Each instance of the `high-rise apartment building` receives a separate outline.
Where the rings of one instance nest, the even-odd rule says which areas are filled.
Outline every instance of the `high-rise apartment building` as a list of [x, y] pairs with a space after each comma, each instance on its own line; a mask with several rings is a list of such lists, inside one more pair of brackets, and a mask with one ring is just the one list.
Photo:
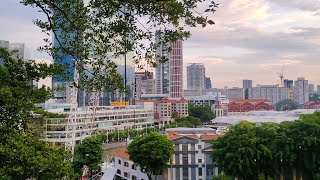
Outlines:
[[[167, 94], [172, 98], [181, 98], [183, 95], [183, 53], [182, 42], [183, 41], [179, 40], [168, 45], [162, 44], [157, 48], [156, 53], [157, 58], [156, 77], [156, 83], [157, 93], [160, 94]], [[164, 63], [160, 63], [160, 57], [164, 57], [168, 58], [168, 61]], [[161, 40], [159, 36], [156, 36], [156, 43], [160, 43]], [[171, 51], [169, 52], [168, 50], [170, 47]]]
[[293, 80], [284, 79], [284, 87], [287, 88], [293, 88]]
[[303, 104], [309, 101], [309, 97], [308, 84], [308, 80], [304, 80], [306, 79], [304, 77], [300, 77], [299, 79], [298, 77], [298, 81], [297, 79], [294, 84], [295, 100], [296, 101], [300, 104]]
[[245, 89], [252, 88], [252, 80], [243, 80], [243, 88]]
[[226, 96], [229, 101], [231, 101], [237, 99], [244, 99], [244, 92], [243, 88], [234, 87], [232, 88], [225, 88]]
[[314, 84], [309, 84], [308, 87], [308, 92], [309, 96], [310, 94], [314, 94], [315, 92], [315, 88]]
[[320, 94], [320, 85], [317, 85], [317, 94]]
[[152, 72], [150, 72], [147, 74], [144, 72], [135, 72], [136, 82], [136, 99], [140, 99], [142, 94], [155, 94], [155, 80]]
[[[9, 51], [16, 51], [13, 54], [14, 59], [15, 57], [20, 58], [26, 60], [30, 59], [30, 57], [29, 52], [24, 43], [10, 43], [9, 41], [1, 40], [0, 41], [0, 47], [4, 47]], [[0, 58], [0, 65], [4, 63], [3, 62]]]
[[187, 88], [190, 89], [195, 89], [200, 90], [205, 89], [205, 68], [203, 64], [199, 63], [193, 63], [187, 66]]
[[205, 89], [207, 90], [212, 89], [212, 83], [210, 78], [209, 77], [205, 77]]

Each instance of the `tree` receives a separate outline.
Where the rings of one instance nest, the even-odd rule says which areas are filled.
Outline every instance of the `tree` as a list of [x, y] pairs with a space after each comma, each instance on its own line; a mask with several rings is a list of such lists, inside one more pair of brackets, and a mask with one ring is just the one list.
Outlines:
[[212, 142], [212, 146], [213, 150], [212, 155], [213, 162], [217, 163], [218, 167], [228, 175], [233, 177], [237, 177], [240, 179], [248, 180], [251, 179], [258, 179], [257, 153], [256, 144], [259, 141], [255, 135], [255, 125], [248, 123], [240, 123], [240, 124], [230, 127], [230, 130], [223, 136]]
[[[200, 26], [205, 27], [214, 23], [209, 16], [215, 12], [218, 5], [212, 1], [209, 1], [206, 9], [202, 10], [199, 6], [202, 1], [194, 0], [183, 1], [175, 0], [164, 1], [154, 0], [141, 1], [137, 0], [110, 1], [94, 0], [85, 1], [81, 0], [22, 0], [21, 3], [27, 6], [33, 7], [46, 16], [45, 20], [36, 19], [34, 22], [41, 30], [49, 36], [53, 32], [57, 46], [52, 46], [51, 37], [44, 39], [46, 45], [40, 48], [43, 51], [47, 52], [57, 60], [64, 64], [64, 68], [71, 68], [75, 67], [80, 76], [80, 83], [74, 85], [91, 90], [101, 90], [111, 91], [124, 88], [121, 76], [116, 72], [117, 64], [110, 58], [118, 58], [125, 55], [130, 52], [134, 52], [133, 61], [137, 65], [139, 69], [143, 69], [143, 59], [152, 67], [158, 66], [154, 58], [159, 58], [161, 62], [165, 62], [168, 58], [155, 56], [156, 49], [162, 44], [167, 44], [179, 40], [183, 40], [191, 36], [186, 27], [193, 27]], [[76, 61], [73, 63], [63, 63], [62, 60], [65, 55], [72, 57]], [[159, 44], [154, 42], [155, 36], [161, 36]], [[66, 70], [64, 78], [68, 75]], [[171, 51], [171, 47], [167, 50]]]
[[276, 110], [278, 111], [293, 110], [298, 108], [299, 104], [297, 102], [290, 99], [285, 99], [281, 100], [275, 104]]
[[189, 115], [200, 119], [202, 122], [206, 122], [212, 120], [214, 117], [214, 115], [209, 106], [205, 105], [195, 105], [191, 103], [189, 103], [188, 107]]
[[0, 177], [4, 177], [4, 179], [62, 179], [68, 177], [72, 178], [73, 172], [70, 163], [63, 160], [71, 156], [63, 150], [51, 147], [38, 139], [29, 134], [28, 123], [32, 116], [32, 111], [35, 110], [35, 104], [43, 102], [51, 95], [47, 88], [43, 87], [39, 89], [32, 87], [30, 82], [52, 75], [61, 71], [57, 66], [42, 64], [37, 64], [33, 61], [25, 61], [19, 58], [13, 58], [11, 53], [6, 49], [0, 47], [0, 57], [3, 61], [3, 65], [0, 65], [0, 160]]
[[138, 137], [131, 142], [128, 147], [128, 152], [131, 160], [140, 167], [143, 171], [147, 173], [149, 180], [152, 180], [152, 175], [159, 175], [166, 166], [174, 151], [174, 147], [172, 142], [165, 136], [154, 132], [152, 132], [145, 136]]
[[12, 57], [11, 53], [7, 51], [7, 49], [0, 47], [0, 59], [3, 59], [4, 64], [0, 66], [0, 126], [13, 130], [20, 129], [26, 131], [28, 122], [31, 118], [31, 111], [35, 109], [35, 104], [44, 102], [48, 98], [50, 97], [50, 91], [45, 87], [38, 89], [32, 87], [30, 83], [34, 80], [38, 80], [57, 73], [61, 73], [61, 68], [51, 65], [41, 64], [37, 64], [33, 61], [25, 61], [21, 59], [17, 59]]
[[44, 142], [32, 136], [23, 134], [17, 131], [14, 132], [4, 129], [4, 127], [0, 127], [0, 177], [8, 180], [21, 179], [46, 179], [51, 180], [68, 178], [72, 179], [73, 175], [73, 170], [69, 162], [65, 161], [72, 154], [67, 154], [64, 149], [60, 149], [51, 147]]
[[178, 127], [190, 127], [190, 128], [194, 127], [201, 126], [201, 120], [198, 118], [193, 117], [191, 116], [187, 116], [189, 117], [185, 117], [179, 118], [175, 120], [177, 124]]
[[277, 180], [281, 174], [286, 179], [288, 175], [291, 176], [295, 173], [296, 179], [309, 179], [316, 180], [320, 174], [320, 157], [319, 153], [320, 143], [320, 111], [313, 114], [307, 114], [301, 115], [299, 120], [291, 122], [285, 122], [278, 124], [274, 124], [270, 123], [266, 124], [258, 125], [247, 123], [243, 123], [230, 127], [230, 129], [224, 136], [213, 142], [213, 148], [212, 157], [214, 162], [229, 176], [237, 177], [240, 179], [257, 179], [259, 174], [264, 179], [272, 178]]
[[309, 100], [312, 101], [320, 101], [320, 95], [315, 93], [314, 94], [310, 94], [309, 96]]
[[213, 180], [231, 180], [231, 178], [226, 175], [226, 174], [222, 172], [223, 173], [219, 173], [217, 176], [213, 176]]
[[81, 144], [79, 144], [76, 146], [74, 155], [73, 166], [75, 172], [79, 177], [82, 173], [83, 167], [86, 166], [89, 168], [89, 175], [92, 176], [94, 172], [100, 171], [101, 169], [100, 165], [103, 161], [103, 155], [102, 138], [100, 137], [88, 137], [83, 140]]

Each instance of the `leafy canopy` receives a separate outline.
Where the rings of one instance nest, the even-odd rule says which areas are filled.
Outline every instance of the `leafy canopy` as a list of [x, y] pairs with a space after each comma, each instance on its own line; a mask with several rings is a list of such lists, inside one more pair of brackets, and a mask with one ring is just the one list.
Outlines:
[[206, 122], [212, 120], [214, 117], [214, 115], [209, 106], [203, 105], [197, 105], [190, 103], [189, 103], [188, 107], [189, 115], [200, 119], [202, 122]]
[[[89, 89], [92, 88], [96, 90], [111, 90], [124, 88], [120, 76], [116, 71], [117, 64], [111, 59], [118, 59], [125, 55], [132, 56], [133, 62], [137, 65], [139, 69], [144, 69], [143, 63], [145, 62], [152, 67], [158, 66], [155, 60], [157, 58], [162, 62], [166, 62], [166, 57], [156, 57], [155, 53], [160, 44], [167, 44], [179, 40], [183, 40], [189, 37], [190, 33], [187, 27], [195, 27], [199, 25], [205, 27], [214, 23], [208, 16], [215, 12], [218, 5], [212, 1], [207, 1], [207, 7], [201, 9], [200, 5], [206, 0], [198, 1], [200, 0], [149, 0], [145, 1], [137, 0], [35, 0], [20, 0], [23, 5], [34, 7], [46, 16], [45, 20], [36, 19], [34, 22], [40, 29], [50, 37], [52, 31], [54, 35], [55, 46], [52, 45], [51, 37], [45, 38], [46, 45], [40, 48], [40, 50], [47, 52], [57, 60], [64, 64], [66, 68], [76, 67], [79, 73], [80, 83], [75, 85]], [[66, 63], [62, 61], [65, 55], [69, 56], [76, 62]], [[160, 43], [154, 43], [156, 35], [160, 37]]]
[[299, 120], [291, 122], [286, 122], [279, 124], [267, 124], [257, 125], [249, 123], [243, 123], [230, 127], [230, 130], [223, 136], [212, 143], [213, 149], [212, 156], [213, 160], [227, 175], [244, 179], [256, 179], [259, 174], [263, 174], [265, 178], [270, 177], [274, 178], [280, 176], [284, 168], [291, 172], [295, 171], [296, 179], [317, 179], [320, 175], [320, 157], [319, 153], [320, 143], [320, 111], [313, 114], [306, 114], [301, 116]]
[[79, 176], [83, 175], [82, 174], [83, 167], [86, 166], [89, 168], [89, 172], [91, 173], [94, 171], [100, 171], [101, 169], [100, 164], [104, 161], [102, 160], [103, 156], [102, 138], [100, 137], [89, 137], [84, 139], [81, 143], [76, 146], [74, 155], [73, 166], [75, 173]]
[[49, 180], [62, 179], [66, 177], [72, 178], [73, 174], [73, 170], [70, 163], [64, 160], [72, 154], [68, 154], [62, 149], [53, 148], [44, 142], [32, 136], [23, 134], [19, 132], [12, 133], [10, 130], [10, 133], [2, 127], [0, 127], [0, 177], [8, 180], [23, 179], [47, 179]]
[[174, 147], [172, 142], [165, 136], [154, 132], [152, 132], [147, 135], [138, 137], [131, 142], [128, 147], [128, 152], [131, 160], [136, 164], [138, 164], [141, 169], [145, 171], [148, 175], [149, 179], [151, 179], [151, 175], [159, 175], [166, 166], [174, 151]]

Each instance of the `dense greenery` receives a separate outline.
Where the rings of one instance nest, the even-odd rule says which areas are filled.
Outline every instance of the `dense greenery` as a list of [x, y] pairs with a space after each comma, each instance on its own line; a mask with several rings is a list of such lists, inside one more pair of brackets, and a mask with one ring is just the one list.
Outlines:
[[86, 166], [89, 170], [89, 177], [91, 177], [92, 176], [94, 172], [99, 172], [101, 169], [100, 164], [103, 162], [102, 157], [103, 159], [103, 154], [102, 139], [99, 137], [89, 137], [84, 139], [81, 143], [76, 146], [74, 155], [73, 166], [74, 170], [77, 175], [78, 178], [81, 177], [84, 166]]
[[302, 115], [298, 121], [281, 123], [282, 124], [268, 124], [256, 125], [249, 123], [243, 123], [230, 127], [230, 129], [224, 136], [213, 142], [213, 149], [212, 157], [214, 162], [229, 176], [237, 177], [245, 180], [257, 179], [259, 175], [263, 175], [264, 179], [271, 178], [275, 179], [281, 175], [289, 176], [295, 173], [297, 178], [316, 180], [320, 178], [320, 156], [319, 152], [320, 146], [320, 112], [308, 115]]
[[8, 129], [17, 129], [26, 130], [28, 122], [30, 119], [31, 111], [35, 109], [35, 104], [44, 102], [48, 98], [50, 97], [50, 92], [45, 87], [38, 89], [32, 87], [30, 83], [34, 80], [38, 80], [54, 74], [60, 72], [61, 70], [51, 65], [41, 64], [37, 64], [32, 61], [25, 61], [21, 59], [17, 59], [13, 58], [9, 52], [4, 48], [0, 47], [0, 59], [3, 59], [4, 63], [0, 68], [0, 126], [4, 126]]
[[177, 125], [177, 127], [187, 127], [191, 128], [195, 127], [200, 126], [202, 125], [201, 120], [199, 118], [191, 117], [193, 116], [189, 116], [187, 117], [177, 118], [175, 121]]
[[299, 105], [298, 102], [294, 101], [290, 99], [284, 99], [282, 100], [281, 100], [275, 104], [276, 110], [279, 111], [293, 110], [298, 108]]
[[203, 105], [196, 105], [192, 103], [189, 103], [188, 106], [189, 115], [193, 117], [199, 118], [202, 122], [206, 122], [212, 120], [214, 117], [214, 115], [209, 106]]
[[[159, 58], [162, 62], [166, 61], [167, 57], [155, 57], [156, 50], [161, 44], [165, 44], [190, 37], [189, 27], [204, 26], [215, 24], [208, 16], [213, 14], [218, 5], [212, 1], [207, 1], [207, 4], [201, 4], [205, 1], [193, 0], [182, 1], [176, 0], [161, 1], [157, 0], [124, 0], [120, 1], [112, 0], [108, 1], [96, 0], [90, 0], [86, 1], [78, 0], [21, 0], [22, 4], [33, 7], [47, 17], [41, 20], [37, 19], [33, 21], [41, 30], [49, 36], [53, 33], [58, 46], [52, 46], [51, 36], [44, 39], [46, 45], [40, 49], [47, 52], [60, 62], [66, 54], [76, 61], [64, 64], [66, 68], [71, 68], [76, 67], [80, 75], [80, 86], [87, 89], [112, 91], [116, 89], [124, 89], [123, 82], [120, 75], [116, 71], [117, 65], [111, 58], [117, 59], [125, 54], [137, 64], [139, 69], [144, 69], [144, 62], [153, 67], [157, 66], [155, 58]], [[155, 43], [155, 36], [160, 36], [160, 42]]]
[[64, 118], [68, 115], [64, 114], [61, 114], [49, 112], [41, 109], [37, 109], [33, 111], [35, 112], [33, 113], [43, 115], [44, 117], [51, 118]]
[[64, 160], [70, 156], [72, 154], [67, 154], [63, 149], [59, 149], [51, 147], [44, 142], [30, 135], [22, 134], [21, 132], [17, 132], [13, 133], [12, 131], [9, 132], [1, 127], [0, 128], [0, 179], [12, 180], [23, 179], [44, 179], [51, 180], [62, 179], [66, 177], [72, 178], [73, 174], [73, 171], [70, 163]]
[[320, 101], [320, 95], [315, 93], [314, 94], [310, 94], [309, 96], [309, 100], [312, 101]]
[[146, 172], [150, 180], [152, 180], [152, 175], [159, 175], [166, 166], [172, 156], [174, 149], [173, 143], [165, 136], [154, 132], [152, 132], [145, 136], [138, 137], [131, 142], [128, 147], [128, 152], [130, 156], [130, 160], [131, 160], [136, 164], [138, 164], [140, 168]]
[[32, 112], [35, 108], [35, 103], [41, 103], [50, 96], [50, 92], [45, 87], [38, 89], [33, 88], [30, 83], [34, 80], [38, 80], [59, 72], [62, 70], [51, 65], [41, 64], [37, 64], [32, 61], [27, 61], [17, 58], [13, 58], [11, 54], [5, 49], [0, 47], [0, 58], [5, 63], [0, 66], [0, 177], [4, 179], [62, 179], [66, 177], [72, 178], [73, 172], [70, 163], [64, 161], [69, 155], [64, 150], [53, 148], [28, 133], [28, 123], [31, 118]]

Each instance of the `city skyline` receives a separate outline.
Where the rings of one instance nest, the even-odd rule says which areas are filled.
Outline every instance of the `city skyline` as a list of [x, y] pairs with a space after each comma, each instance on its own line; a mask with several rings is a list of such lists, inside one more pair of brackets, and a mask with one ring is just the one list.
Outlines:
[[[295, 80], [299, 77], [305, 77], [311, 83], [316, 85], [320, 84], [320, 77], [317, 75], [320, 69], [320, 62], [317, 62], [320, 54], [317, 49], [319, 44], [316, 40], [320, 38], [320, 27], [317, 22], [320, 20], [320, 2], [311, 0], [307, 1], [291, 0], [292, 1], [280, 0], [216, 0], [220, 5], [216, 13], [213, 18], [216, 24], [207, 28], [203, 29], [199, 27], [191, 29], [192, 37], [184, 42], [184, 68], [189, 63], [197, 62], [205, 64], [207, 73], [206, 76], [211, 78], [214, 88], [221, 88], [225, 86], [232, 87], [241, 87], [242, 79], [252, 79], [254, 87], [257, 84], [281, 84], [276, 72], [280, 72], [284, 63], [284, 71], [285, 79], [291, 79]], [[48, 59], [47, 55], [36, 51], [37, 47], [44, 44], [42, 39], [45, 35], [32, 23], [32, 19], [39, 18], [40, 14], [34, 9], [22, 5], [17, 1], [7, 0], [3, 0], [0, 4], [6, 8], [0, 12], [0, 23], [5, 25], [0, 30], [0, 39], [9, 41], [15, 43], [25, 43], [29, 49], [31, 58], [36, 59]], [[186, 69], [184, 69], [184, 89], [186, 87]]]

